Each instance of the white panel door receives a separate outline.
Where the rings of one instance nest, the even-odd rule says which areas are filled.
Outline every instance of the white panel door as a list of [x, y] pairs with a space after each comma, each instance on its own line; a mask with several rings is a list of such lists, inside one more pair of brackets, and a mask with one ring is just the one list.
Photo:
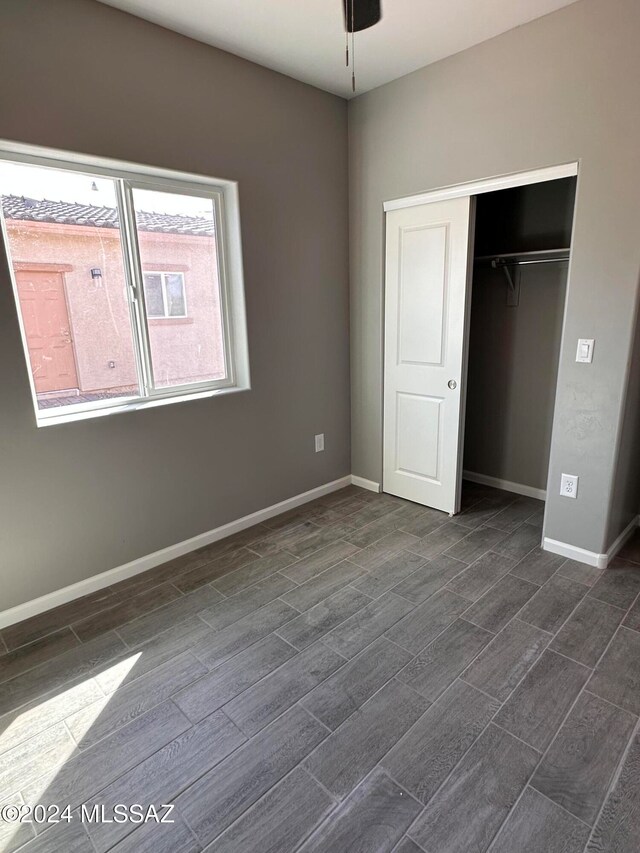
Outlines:
[[384, 379], [384, 491], [451, 513], [459, 511], [462, 454], [466, 335], [468, 320], [468, 280], [471, 251], [471, 198], [464, 197], [387, 212], [386, 221], [385, 360]]

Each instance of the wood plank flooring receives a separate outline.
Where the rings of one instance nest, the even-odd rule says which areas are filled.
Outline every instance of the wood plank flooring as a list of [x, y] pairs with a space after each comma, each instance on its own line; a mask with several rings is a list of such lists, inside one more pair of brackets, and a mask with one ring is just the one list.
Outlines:
[[[0, 631], [0, 806], [70, 805], [71, 823], [0, 823], [0, 853], [128, 853], [542, 853], [637, 853], [640, 823], [640, 534], [604, 572], [540, 551], [541, 502], [467, 482], [461, 514], [454, 519], [404, 500], [349, 487], [106, 589]], [[117, 805], [174, 806], [170, 824], [113, 821]]]

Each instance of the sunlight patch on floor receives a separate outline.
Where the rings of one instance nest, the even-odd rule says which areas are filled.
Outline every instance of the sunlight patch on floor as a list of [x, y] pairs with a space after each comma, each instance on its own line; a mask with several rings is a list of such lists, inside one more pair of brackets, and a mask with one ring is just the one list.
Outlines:
[[[20, 805], [24, 801], [20, 790], [29, 786], [32, 804], [38, 802], [63, 766], [80, 751], [63, 721], [74, 713], [80, 722], [73, 731], [78, 744], [91, 728], [118, 689], [128, 677], [141, 655], [136, 653], [106, 669], [96, 678], [92, 677], [36, 704], [32, 703], [24, 709], [6, 715], [0, 722], [0, 793], [0, 803]], [[21, 844], [31, 836], [30, 830], [19, 823], [0, 823], [0, 853], [15, 848], [19, 831]], [[39, 771], [39, 778], [29, 778], [29, 767]], [[16, 777], [17, 767], [21, 775]], [[26, 828], [28, 834], [22, 838]]]

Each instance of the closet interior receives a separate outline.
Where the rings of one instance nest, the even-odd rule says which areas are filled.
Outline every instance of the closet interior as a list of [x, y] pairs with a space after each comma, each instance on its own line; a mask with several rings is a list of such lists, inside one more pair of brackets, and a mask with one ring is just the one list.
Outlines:
[[544, 498], [546, 489], [557, 376], [564, 311], [576, 185], [576, 177], [556, 180], [477, 195], [465, 425], [464, 478], [485, 482], [513, 491]]

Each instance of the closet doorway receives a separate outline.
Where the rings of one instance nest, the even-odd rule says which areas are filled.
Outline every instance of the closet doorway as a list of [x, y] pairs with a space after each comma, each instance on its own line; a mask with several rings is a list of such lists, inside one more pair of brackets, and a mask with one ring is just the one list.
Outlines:
[[564, 316], [578, 164], [571, 165], [446, 189], [386, 204], [386, 248], [383, 491], [454, 514], [460, 511], [462, 478], [533, 497], [544, 498], [546, 492], [558, 366]]

